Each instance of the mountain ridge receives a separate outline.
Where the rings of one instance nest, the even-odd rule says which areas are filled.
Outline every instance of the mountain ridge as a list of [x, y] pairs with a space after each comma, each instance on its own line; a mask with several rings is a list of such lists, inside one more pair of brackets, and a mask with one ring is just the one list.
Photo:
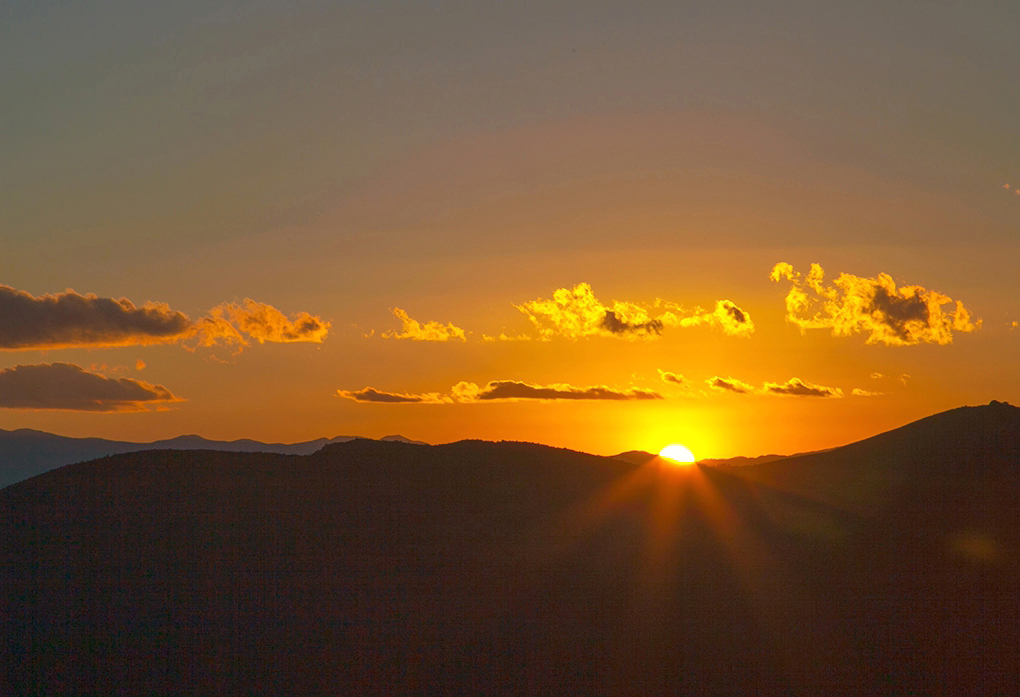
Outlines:
[[[804, 694], [969, 694], [1016, 694], [1019, 682], [1020, 609], [1014, 599], [1020, 580], [1020, 409], [991, 405], [946, 412], [832, 451], [733, 468], [647, 466], [534, 443], [467, 440], [435, 446], [359, 439], [328, 445], [310, 455], [184, 450], [138, 451], [65, 466], [0, 490], [0, 612], [0, 691], [9, 694], [407, 694]], [[897, 475], [872, 483], [876, 471]]]
[[[233, 452], [264, 452], [280, 454], [310, 454], [329, 444], [357, 439], [361, 436], [338, 436], [294, 443], [267, 443], [251, 439], [225, 441], [209, 439], [193, 434], [189, 434], [148, 442], [118, 441], [94, 437], [76, 438], [26, 428], [11, 430], [0, 429], [0, 489], [14, 483], [61, 466], [121, 453], [169, 449], [194, 450], [213, 450]], [[379, 440], [400, 441], [421, 444], [425, 442], [411, 440], [399, 435], [388, 435]]]

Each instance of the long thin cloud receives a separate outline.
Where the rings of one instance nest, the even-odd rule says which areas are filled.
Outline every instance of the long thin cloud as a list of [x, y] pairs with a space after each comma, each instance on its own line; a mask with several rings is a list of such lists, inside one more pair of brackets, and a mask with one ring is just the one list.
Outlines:
[[430, 404], [533, 400], [551, 401], [558, 400], [607, 400], [614, 401], [663, 399], [662, 395], [654, 391], [639, 388], [617, 389], [602, 385], [579, 387], [564, 383], [541, 385], [512, 380], [495, 380], [481, 386], [475, 383], [463, 381], [453, 386], [449, 395], [437, 393], [406, 393], [382, 391], [372, 387], [366, 387], [360, 390], [337, 390], [336, 395], [353, 401], [395, 404], [426, 403]]
[[128, 378], [111, 378], [87, 371], [79, 365], [65, 363], [20, 365], [0, 371], [0, 407], [12, 409], [54, 409], [107, 412], [143, 411], [151, 407], [179, 401], [166, 387]]
[[432, 404], [449, 403], [453, 401], [450, 397], [446, 397], [437, 393], [412, 394], [381, 391], [371, 387], [366, 387], [360, 390], [337, 390], [336, 395], [343, 398], [365, 403], [404, 404], [419, 403], [427, 403]]
[[651, 390], [636, 388], [620, 390], [601, 385], [580, 387], [562, 383], [539, 385], [511, 380], [497, 380], [480, 387], [476, 383], [464, 382], [458, 383], [453, 389], [453, 395], [459, 401], [524, 400], [640, 400], [663, 399], [662, 395]]

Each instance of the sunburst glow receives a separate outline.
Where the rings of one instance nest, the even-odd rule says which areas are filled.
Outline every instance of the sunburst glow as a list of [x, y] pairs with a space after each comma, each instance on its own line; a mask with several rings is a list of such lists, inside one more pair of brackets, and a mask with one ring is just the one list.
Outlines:
[[695, 462], [696, 458], [689, 448], [680, 444], [672, 444], [665, 447], [659, 452], [659, 456], [663, 458], [679, 464], [691, 464]]

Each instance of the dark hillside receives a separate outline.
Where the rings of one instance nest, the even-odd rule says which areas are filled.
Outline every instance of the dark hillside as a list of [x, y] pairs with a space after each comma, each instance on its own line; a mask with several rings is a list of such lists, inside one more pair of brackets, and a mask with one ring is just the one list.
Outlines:
[[[1007, 693], [1017, 685], [1018, 487], [1002, 482], [938, 488], [937, 505], [917, 508], [929, 494], [907, 447], [910, 438], [866, 441], [867, 468], [893, 470], [900, 488], [852, 511], [827, 499], [832, 484], [797, 458], [793, 475], [778, 469], [784, 461], [728, 470], [644, 466], [531, 444], [469, 441], [440, 446], [360, 440], [331, 445], [310, 456], [157, 450], [113, 456], [52, 471], [0, 491], [0, 543], [3, 694], [429, 694], [954, 694]], [[983, 450], [994, 472], [1008, 472], [1010, 419], [989, 407], [955, 413], [1000, 445]], [[971, 482], [980, 462], [940, 462], [943, 479]], [[908, 434], [965, 433], [952, 415]], [[942, 453], [967, 455], [947, 437]]]

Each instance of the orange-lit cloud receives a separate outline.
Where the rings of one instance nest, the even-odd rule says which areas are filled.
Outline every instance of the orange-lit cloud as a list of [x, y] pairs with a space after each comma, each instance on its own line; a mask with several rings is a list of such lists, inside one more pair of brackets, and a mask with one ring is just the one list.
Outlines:
[[957, 300], [953, 312], [944, 313], [941, 306], [953, 302], [951, 298], [935, 291], [930, 291], [920, 286], [898, 286], [889, 274], [879, 274], [877, 278], [865, 278], [843, 273], [829, 286], [824, 285], [824, 271], [820, 265], [814, 263], [805, 278], [789, 264], [782, 262], [774, 266], [770, 276], [773, 281], [788, 280], [793, 284], [786, 297], [787, 320], [803, 330], [829, 328], [834, 336], [848, 336], [855, 333], [868, 334], [867, 344], [881, 343], [893, 346], [914, 345], [922, 342], [943, 345], [951, 343], [954, 331], [970, 332], [980, 328], [981, 320], [971, 322], [971, 313]]
[[395, 331], [387, 331], [381, 335], [386, 338], [407, 339], [418, 341], [432, 341], [443, 342], [453, 340], [466, 341], [465, 331], [449, 322], [445, 325], [435, 321], [430, 321], [423, 324], [409, 317], [405, 311], [399, 308], [393, 308], [392, 312], [402, 322], [402, 330], [399, 334]]
[[328, 333], [331, 324], [306, 312], [300, 312], [289, 318], [273, 306], [246, 298], [243, 305], [232, 303], [224, 303], [210, 310], [210, 316], [219, 320], [225, 319], [251, 338], [261, 343], [268, 341], [278, 343], [311, 342], [321, 343]]
[[37, 297], [4, 285], [0, 285], [0, 349], [24, 350], [81, 347], [107, 347], [181, 342], [194, 338], [201, 347], [221, 344], [247, 346], [244, 334], [260, 342], [321, 342], [328, 332], [330, 324], [306, 312], [301, 312], [289, 319], [273, 306], [246, 298], [243, 304], [224, 303], [212, 309], [208, 315], [196, 321], [162, 303], [150, 302], [138, 307], [127, 299], [102, 298], [92, 294], [81, 295], [71, 290]]
[[833, 388], [804, 382], [798, 378], [792, 378], [784, 383], [779, 383], [765, 382], [763, 389], [763, 393], [770, 394], [788, 396], [833, 397], [843, 397], [843, 392], [838, 388]]
[[741, 394], [752, 394], [756, 392], [755, 388], [748, 384], [732, 378], [723, 378], [719, 376], [715, 376], [705, 381], [712, 388], [721, 391], [726, 391]]
[[452, 387], [450, 395], [435, 393], [422, 394], [387, 392], [368, 387], [356, 391], [337, 390], [337, 396], [360, 402], [391, 403], [426, 403], [435, 404], [459, 402], [464, 403], [496, 401], [539, 400], [609, 400], [614, 401], [663, 399], [662, 395], [654, 391], [637, 388], [619, 390], [602, 385], [581, 387], [560, 383], [540, 385], [511, 380], [495, 380], [481, 386], [463, 380]]
[[580, 387], [559, 383], [542, 386], [513, 380], [490, 381], [483, 388], [471, 382], [460, 382], [452, 388], [453, 397], [459, 401], [524, 400], [638, 400], [663, 399], [662, 395], [651, 390], [636, 388], [620, 390], [601, 385], [597, 386]]
[[688, 384], [688, 380], [681, 375], [668, 371], [658, 369], [658, 372], [662, 381], [673, 384], [684, 386]]
[[482, 334], [482, 341], [485, 342], [510, 341], [528, 341], [533, 340], [531, 336], [525, 334], [521, 334], [514, 336], [510, 336], [502, 332], [496, 336]]
[[80, 346], [105, 347], [175, 342], [189, 335], [193, 325], [186, 315], [172, 310], [164, 303], [147, 303], [139, 308], [127, 299], [101, 298], [93, 294], [80, 295], [69, 289], [62, 293], [37, 296], [0, 284], [0, 349], [47, 349]]
[[405, 403], [426, 403], [430, 404], [451, 403], [453, 399], [436, 393], [413, 394], [386, 392], [370, 387], [366, 387], [360, 390], [353, 391], [347, 390], [337, 390], [336, 395], [343, 398], [359, 402], [396, 404]]
[[20, 365], [0, 371], [0, 407], [14, 409], [53, 409], [110, 412], [143, 411], [152, 406], [181, 401], [165, 387], [127, 378], [112, 379], [96, 373], [89, 372], [80, 366], [66, 363]]
[[806, 382], [798, 378], [794, 377], [782, 383], [765, 382], [760, 389], [731, 377], [724, 378], [716, 376], [705, 381], [709, 386], [718, 391], [738, 394], [755, 395], [818, 397], [844, 397], [841, 389], [824, 386]]
[[852, 395], [862, 397], [880, 396], [884, 393], [858, 388], [854, 388], [852, 391]]
[[556, 289], [551, 299], [539, 299], [515, 305], [535, 326], [541, 338], [547, 340], [556, 337], [574, 339], [595, 336], [612, 336], [629, 339], [647, 339], [657, 337], [666, 328], [706, 325], [716, 326], [731, 335], [746, 336], [753, 332], [754, 326], [748, 313], [727, 300], [717, 301], [714, 311], [706, 312], [699, 308], [689, 311], [674, 303], [657, 299], [652, 309], [632, 302], [614, 301], [607, 305], [597, 300], [589, 283], [580, 283], [573, 287]]

